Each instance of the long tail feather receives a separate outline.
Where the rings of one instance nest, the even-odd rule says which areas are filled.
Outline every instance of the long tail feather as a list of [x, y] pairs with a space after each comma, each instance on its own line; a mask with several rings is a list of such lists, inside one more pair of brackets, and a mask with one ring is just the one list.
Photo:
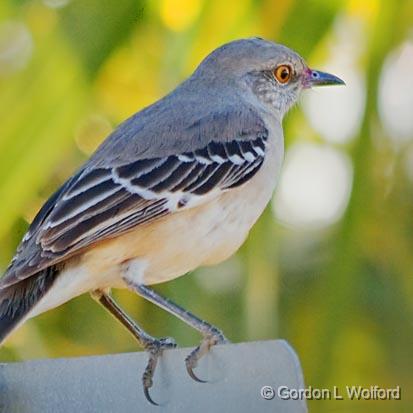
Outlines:
[[0, 343], [21, 323], [31, 310], [48, 291], [56, 278], [58, 272], [55, 267], [50, 267], [30, 277], [15, 284], [2, 289], [0, 280]]

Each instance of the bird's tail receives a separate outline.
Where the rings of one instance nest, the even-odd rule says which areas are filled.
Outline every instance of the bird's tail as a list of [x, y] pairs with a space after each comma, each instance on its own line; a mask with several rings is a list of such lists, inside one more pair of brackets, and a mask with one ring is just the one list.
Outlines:
[[30, 311], [48, 291], [52, 285], [58, 273], [56, 267], [49, 267], [42, 271], [16, 283], [7, 287], [1, 288], [1, 280], [0, 283], [0, 343], [22, 322], [23, 322]]

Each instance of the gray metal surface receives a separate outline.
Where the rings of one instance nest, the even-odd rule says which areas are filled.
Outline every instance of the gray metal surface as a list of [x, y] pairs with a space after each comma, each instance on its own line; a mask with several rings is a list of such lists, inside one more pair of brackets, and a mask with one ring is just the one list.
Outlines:
[[165, 352], [155, 374], [155, 383], [151, 391], [152, 398], [161, 406], [151, 406], [144, 397], [141, 382], [141, 376], [146, 364], [147, 356], [144, 352], [80, 358], [39, 360], [0, 365], [0, 411], [10, 413], [49, 413], [68, 412], [72, 413], [107, 412], [264, 412], [300, 413], [307, 411], [304, 402], [299, 400], [282, 400], [276, 395], [272, 400], [265, 400], [261, 395], [261, 387], [270, 386], [277, 392], [278, 386], [287, 386], [291, 388], [304, 388], [302, 373], [298, 359], [291, 347], [283, 340], [225, 345], [214, 347], [210, 353], [202, 359], [196, 371], [199, 377], [209, 380], [206, 384], [194, 382], [186, 373], [184, 360], [190, 349], [178, 349]]

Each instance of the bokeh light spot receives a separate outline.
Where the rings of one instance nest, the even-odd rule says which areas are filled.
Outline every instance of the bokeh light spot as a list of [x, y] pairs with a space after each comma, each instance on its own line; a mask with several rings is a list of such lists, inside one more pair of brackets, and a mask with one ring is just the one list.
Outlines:
[[297, 227], [324, 227], [337, 221], [342, 215], [348, 203], [352, 184], [352, 168], [350, 159], [342, 152], [335, 149], [328, 145], [323, 145], [308, 143], [296, 143], [287, 152], [283, 171], [273, 204], [276, 218], [285, 224]]
[[238, 256], [234, 256], [216, 266], [210, 267], [205, 267], [198, 269], [195, 273], [196, 279], [203, 289], [212, 294], [222, 294], [237, 291], [242, 287], [242, 278], [243, 268]]
[[163, 0], [161, 4], [160, 13], [162, 19], [165, 25], [169, 28], [175, 31], [182, 31], [188, 28], [195, 20], [198, 16], [201, 10], [202, 2], [201, 0]]
[[8, 75], [24, 68], [32, 55], [33, 43], [31, 34], [25, 25], [19, 22], [13, 21], [7, 21], [0, 24], [0, 75]]
[[43, 0], [43, 3], [47, 6], [51, 8], [55, 8], [55, 9], [64, 7], [65, 6], [71, 1], [69, 0]]
[[304, 95], [303, 102], [303, 108], [313, 128], [325, 138], [325, 140], [335, 143], [345, 143], [354, 137], [358, 130], [361, 120], [364, 108], [365, 101], [364, 84], [359, 72], [350, 67], [339, 67], [331, 64], [322, 69], [333, 74], [339, 73], [339, 77], [345, 80], [346, 86], [314, 89]]
[[413, 42], [406, 42], [397, 50], [391, 53], [386, 59], [383, 69], [380, 81], [379, 94], [379, 100], [378, 100], [380, 116], [387, 131], [394, 142], [399, 142], [408, 140], [413, 138]]
[[75, 135], [75, 140], [77, 145], [81, 151], [88, 155], [92, 154], [101, 142], [110, 134], [112, 130], [112, 126], [108, 120], [102, 116], [98, 115], [92, 115], [84, 121], [79, 126]]
[[320, 67], [315, 68], [335, 74], [345, 81], [346, 85], [338, 87], [315, 88], [303, 95], [303, 109], [311, 125], [325, 140], [335, 143], [345, 143], [355, 137], [360, 126], [365, 106], [366, 91], [364, 78], [359, 68], [358, 61], [363, 52], [365, 45], [359, 40], [364, 36], [365, 26], [357, 17], [342, 16], [335, 22], [333, 35], [338, 39], [335, 43], [331, 45], [328, 55], [327, 62]]

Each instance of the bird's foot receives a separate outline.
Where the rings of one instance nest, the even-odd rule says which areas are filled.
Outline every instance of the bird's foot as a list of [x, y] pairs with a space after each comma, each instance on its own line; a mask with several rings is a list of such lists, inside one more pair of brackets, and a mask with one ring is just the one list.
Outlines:
[[144, 344], [144, 349], [149, 353], [149, 359], [147, 365], [143, 374], [142, 378], [144, 393], [146, 398], [150, 403], [154, 405], [159, 405], [150, 396], [149, 390], [153, 385], [153, 378], [158, 360], [161, 355], [165, 349], [172, 349], [176, 347], [176, 343], [174, 339], [169, 337], [164, 338], [156, 339], [148, 339]]
[[185, 359], [186, 367], [187, 371], [191, 378], [198, 382], [205, 383], [206, 381], [201, 379], [196, 376], [193, 370], [197, 365], [200, 358], [204, 355], [209, 351], [211, 347], [217, 344], [224, 344], [229, 343], [229, 341], [220, 330], [215, 327], [210, 327], [206, 333], [205, 331], [204, 337], [199, 346], [194, 349]]

